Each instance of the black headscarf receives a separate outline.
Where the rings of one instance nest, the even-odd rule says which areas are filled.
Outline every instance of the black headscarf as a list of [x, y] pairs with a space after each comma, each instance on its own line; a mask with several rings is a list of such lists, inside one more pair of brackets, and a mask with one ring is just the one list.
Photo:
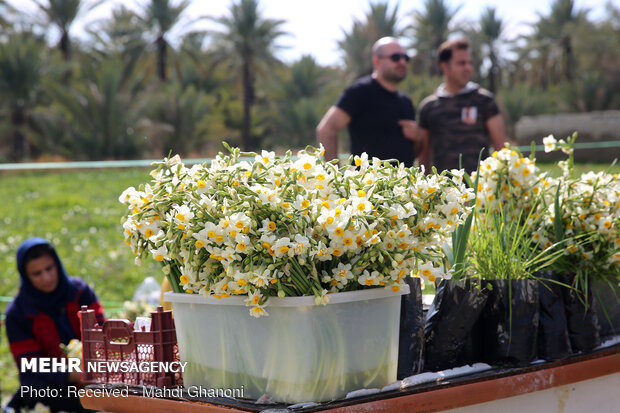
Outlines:
[[[71, 328], [66, 312], [65, 307], [66, 303], [72, 299], [75, 294], [74, 288], [70, 282], [61, 261], [52, 245], [46, 239], [35, 237], [22, 242], [17, 251], [17, 266], [21, 280], [20, 289], [16, 300], [23, 300], [28, 302], [22, 308], [29, 312], [37, 313], [42, 312], [50, 316], [56, 324], [62, 341], [64, 342], [68, 339], [73, 338], [74, 334]], [[49, 293], [42, 292], [32, 285], [26, 274], [24, 258], [29, 250], [40, 245], [45, 245], [49, 246], [52, 257], [56, 263], [58, 275], [58, 284], [56, 288], [53, 292]]]

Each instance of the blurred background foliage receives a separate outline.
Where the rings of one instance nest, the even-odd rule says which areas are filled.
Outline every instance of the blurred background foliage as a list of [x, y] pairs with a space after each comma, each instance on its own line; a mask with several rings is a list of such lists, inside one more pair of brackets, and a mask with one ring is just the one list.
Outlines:
[[[590, 18], [591, 10], [577, 8], [573, 0], [552, 0], [548, 15], [539, 15], [528, 35], [511, 36], [507, 31], [507, 21], [491, 6], [469, 19], [455, 19], [460, 7], [445, 0], [424, 0], [416, 10], [407, 10], [381, 1], [370, 3], [364, 17], [354, 21], [338, 42], [343, 62], [336, 66], [321, 66], [310, 54], [288, 64], [277, 60], [284, 21], [264, 17], [258, 0], [234, 0], [225, 16], [202, 16], [219, 28], [211, 31], [177, 30], [186, 23], [189, 1], [145, 0], [137, 11], [118, 5], [108, 17], [93, 22], [79, 38], [71, 30], [76, 20], [88, 15], [101, 1], [88, 0], [41, 0], [36, 14], [18, 11], [5, 0], [0, 0], [0, 162], [35, 160], [87, 160], [157, 158], [172, 152], [185, 156], [213, 157], [223, 140], [247, 150], [300, 148], [315, 143], [315, 127], [324, 113], [350, 81], [371, 71], [370, 47], [377, 38], [388, 35], [400, 37], [412, 55], [411, 72], [401, 88], [417, 103], [436, 88], [441, 80], [434, 57], [438, 45], [446, 38], [463, 35], [470, 39], [476, 68], [476, 81], [496, 94], [506, 119], [508, 134], [514, 137], [514, 125], [522, 116], [568, 112], [620, 109], [620, 6], [608, 1], [603, 18]], [[178, 42], [169, 42], [172, 29], [182, 33]], [[58, 44], [49, 44], [49, 38], [59, 38]], [[346, 139], [341, 139], [342, 150], [346, 152]]]

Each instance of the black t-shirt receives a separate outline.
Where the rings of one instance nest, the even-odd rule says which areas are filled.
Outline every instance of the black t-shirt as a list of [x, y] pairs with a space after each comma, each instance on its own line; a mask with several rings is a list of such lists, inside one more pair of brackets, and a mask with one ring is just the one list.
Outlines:
[[408, 166], [412, 166], [415, 157], [413, 142], [404, 137], [401, 126], [397, 125], [399, 120], [415, 120], [415, 111], [411, 99], [401, 92], [392, 92], [383, 88], [378, 81], [367, 75], [357, 80], [345, 90], [335, 105], [345, 111], [351, 118], [348, 128], [350, 139], [350, 146], [352, 155], [361, 155], [364, 151], [371, 157], [377, 157], [381, 159], [396, 159]]

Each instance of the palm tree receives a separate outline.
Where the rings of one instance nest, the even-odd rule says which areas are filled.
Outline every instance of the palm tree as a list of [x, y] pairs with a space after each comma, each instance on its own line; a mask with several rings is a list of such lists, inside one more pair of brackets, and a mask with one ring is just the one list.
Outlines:
[[425, 71], [431, 76], [439, 74], [435, 56], [439, 47], [455, 29], [451, 27], [452, 20], [461, 7], [460, 5], [454, 8], [450, 8], [446, 0], [425, 0], [422, 11], [414, 11], [413, 15], [414, 21], [411, 27], [413, 34], [414, 41], [413, 46], [418, 51], [414, 61], [421, 71]]
[[369, 12], [365, 16], [365, 21], [354, 20], [351, 30], [344, 33], [344, 39], [338, 43], [344, 53], [344, 59], [349, 72], [353, 73], [355, 77], [359, 77], [368, 74], [372, 71], [372, 65], [371, 61], [372, 55], [372, 46], [376, 40], [386, 36], [399, 37], [403, 35], [403, 31], [397, 28], [398, 20], [397, 15], [399, 6], [395, 6], [391, 12], [387, 3], [383, 3], [371, 4]]
[[6, 102], [8, 116], [10, 120], [12, 132], [12, 149], [10, 157], [14, 162], [29, 157], [31, 146], [27, 138], [26, 128], [31, 121], [30, 112], [39, 98], [44, 66], [43, 51], [43, 42], [27, 33], [18, 33], [10, 36], [6, 43], [0, 43], [0, 94]]
[[142, 94], [142, 85], [138, 78], [140, 74], [126, 69], [122, 60], [117, 56], [98, 61], [87, 56], [82, 56], [80, 78], [75, 80], [71, 88], [54, 83], [47, 84], [47, 91], [54, 100], [55, 104], [52, 108], [59, 121], [64, 123], [75, 147], [75, 152], [85, 154], [88, 159], [93, 160], [113, 158], [133, 158], [139, 155], [143, 145], [148, 144], [142, 138], [139, 127], [145, 123], [145, 114], [151, 103], [151, 98]]
[[161, 137], [161, 155], [164, 156], [171, 152], [187, 157], [191, 151], [201, 149], [201, 145], [207, 142], [209, 135], [220, 130], [221, 122], [216, 116], [215, 97], [198, 90], [192, 85], [185, 87], [177, 80], [164, 86], [156, 97], [152, 105], [155, 109], [152, 118], [160, 122], [159, 133]]
[[324, 108], [331, 103], [332, 97], [325, 90], [331, 77], [331, 70], [320, 66], [312, 56], [307, 55], [292, 64], [290, 68], [283, 68], [282, 73], [278, 73], [278, 77], [271, 84], [271, 92], [269, 96], [273, 96], [269, 122], [273, 129], [270, 133], [271, 142], [268, 142], [270, 147], [284, 146], [288, 148], [301, 148], [315, 143], [316, 139], [315, 128], [324, 112]]
[[8, 29], [12, 26], [11, 15], [16, 13], [16, 10], [5, 0], [0, 0], [0, 27], [3, 31]]
[[480, 31], [481, 39], [486, 48], [487, 56], [490, 62], [490, 66], [488, 74], [489, 88], [491, 92], [495, 93], [497, 89], [497, 77], [500, 71], [497, 43], [501, 40], [504, 28], [505, 27], [503, 19], [496, 15], [496, 9], [492, 7], [487, 7], [480, 17]]
[[34, 0], [37, 5], [44, 13], [48, 21], [59, 29], [61, 33], [61, 38], [59, 43], [59, 47], [65, 60], [69, 60], [71, 56], [71, 43], [69, 35], [69, 31], [71, 26], [78, 16], [85, 14], [101, 4], [103, 0], [97, 1], [87, 6], [82, 0], [48, 0], [47, 4]]
[[146, 9], [146, 22], [157, 28], [157, 38], [155, 42], [157, 49], [157, 71], [159, 79], [163, 81], [167, 80], [166, 72], [168, 43], [165, 38], [166, 33], [172, 29], [179, 21], [180, 17], [183, 12], [190, 4], [189, 0], [183, 0], [176, 6], [172, 6], [168, 0], [151, 0]]
[[95, 49], [101, 53], [107, 55], [116, 55], [114, 54], [127, 55], [140, 54], [146, 47], [145, 33], [149, 27], [146, 21], [133, 11], [121, 5], [112, 10], [112, 17], [98, 20], [90, 24], [85, 30], [91, 37], [90, 41]]
[[554, 49], [558, 50], [561, 57], [559, 64], [561, 76], [566, 81], [572, 81], [574, 77], [576, 63], [574, 55], [573, 46], [574, 39], [572, 34], [576, 26], [581, 23], [587, 21], [587, 15], [590, 11], [586, 9], [576, 10], [574, 0], [555, 0], [551, 5], [551, 10], [548, 16], [539, 16], [539, 21], [535, 25], [535, 39], [546, 45], [549, 53], [554, 54]]
[[259, 69], [259, 64], [267, 65], [278, 62], [273, 53], [276, 39], [285, 34], [279, 27], [285, 22], [281, 20], [263, 18], [258, 7], [258, 0], [241, 0], [230, 5], [230, 15], [211, 19], [223, 27], [223, 31], [213, 33], [220, 60], [226, 61], [241, 72], [241, 79], [243, 94], [243, 111], [242, 144], [244, 150], [249, 150], [253, 147], [251, 133], [251, 127], [252, 121], [251, 110], [255, 97], [255, 86], [256, 74]]
[[147, 44], [144, 33], [148, 32], [148, 25], [139, 15], [123, 6], [115, 8], [112, 12], [112, 17], [99, 20], [91, 23], [87, 29], [87, 33], [90, 35], [89, 42], [92, 49], [90, 54], [94, 57], [98, 56], [102, 60], [110, 58], [119, 58], [123, 62], [122, 66], [126, 72], [123, 76], [125, 79], [134, 70], [140, 59], [144, 54]]

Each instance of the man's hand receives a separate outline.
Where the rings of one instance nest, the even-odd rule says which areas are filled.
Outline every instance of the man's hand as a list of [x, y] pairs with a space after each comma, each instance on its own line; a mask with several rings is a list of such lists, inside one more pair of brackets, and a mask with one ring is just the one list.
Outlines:
[[414, 142], [418, 143], [420, 140], [420, 136], [418, 136], [418, 126], [416, 122], [412, 120], [399, 120], [398, 123], [401, 128], [402, 128], [403, 134], [406, 138]]

